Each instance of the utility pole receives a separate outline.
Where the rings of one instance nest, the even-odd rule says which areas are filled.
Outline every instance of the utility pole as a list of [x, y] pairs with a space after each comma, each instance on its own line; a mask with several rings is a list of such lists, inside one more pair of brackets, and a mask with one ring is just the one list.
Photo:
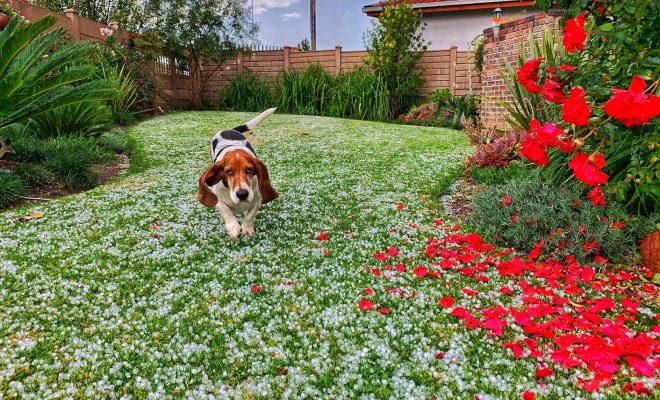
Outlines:
[[316, 9], [315, 5], [316, 1], [314, 0], [310, 0], [310, 24], [311, 46], [311, 50], [314, 51], [316, 50]]

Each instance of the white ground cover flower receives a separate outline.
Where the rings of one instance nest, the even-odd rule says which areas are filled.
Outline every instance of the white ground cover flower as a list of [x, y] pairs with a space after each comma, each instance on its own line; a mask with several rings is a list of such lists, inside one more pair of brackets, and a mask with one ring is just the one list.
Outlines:
[[[215, 131], [242, 123], [252, 118], [252, 113], [187, 112], [155, 118], [131, 128], [130, 135], [142, 143], [149, 167], [106, 186], [58, 200], [8, 211], [0, 214], [0, 393], [8, 398], [197, 399], [283, 398], [372, 399], [390, 398], [517, 399], [524, 390], [533, 390], [544, 398], [620, 398], [616, 386], [592, 395], [576, 389], [574, 371], [559, 372], [541, 390], [535, 378], [535, 362], [515, 359], [496, 342], [478, 331], [470, 331], [433, 300], [451, 294], [464, 306], [485, 307], [508, 279], [488, 272], [489, 282], [476, 288], [481, 294], [464, 299], [459, 290], [474, 283], [455, 271], [445, 273], [452, 286], [402, 277], [398, 272], [387, 271], [388, 279], [373, 278], [374, 254], [397, 242], [401, 257], [423, 262], [416, 249], [430, 236], [438, 234], [432, 220], [443, 217], [437, 194], [460, 175], [462, 158], [471, 150], [460, 131], [314, 117], [273, 115], [250, 138], [282, 197], [258, 211], [255, 237], [231, 241], [217, 213], [196, 203], [197, 177], [209, 165], [208, 144]], [[373, 298], [392, 313], [361, 312], [356, 305], [366, 287], [374, 289]], [[46, 214], [43, 218], [14, 225], [16, 217], [39, 210]], [[520, 301], [520, 291], [513, 286], [512, 306]], [[328, 241], [315, 240], [319, 232], [326, 232]]]

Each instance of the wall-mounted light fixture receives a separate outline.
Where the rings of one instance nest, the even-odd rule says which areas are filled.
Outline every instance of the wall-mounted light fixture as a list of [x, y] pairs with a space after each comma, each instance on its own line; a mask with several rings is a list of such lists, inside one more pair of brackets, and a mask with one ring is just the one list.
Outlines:
[[494, 17], [492, 18], [493, 32], [494, 37], [498, 37], [499, 31], [501, 24], [501, 19], [502, 11], [498, 6], [494, 11]]

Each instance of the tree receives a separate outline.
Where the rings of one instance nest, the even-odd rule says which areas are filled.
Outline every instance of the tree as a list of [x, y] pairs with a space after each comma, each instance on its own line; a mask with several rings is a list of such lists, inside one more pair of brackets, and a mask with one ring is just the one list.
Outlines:
[[133, 27], [140, 23], [136, 20], [141, 17], [139, 7], [136, 0], [104, 0], [100, 1], [80, 0], [33, 0], [29, 2], [54, 11], [61, 12], [69, 7], [77, 10], [81, 16], [106, 24], [108, 24], [112, 21], [116, 21], [126, 27]]
[[310, 51], [311, 47], [310, 46], [310, 41], [306, 38], [304, 38], [297, 46], [300, 51]]
[[[144, 30], [157, 32], [165, 44], [168, 52], [179, 59], [183, 59], [189, 62], [192, 85], [190, 100], [193, 107], [202, 107], [201, 95], [208, 78], [218, 71], [222, 63], [236, 54], [237, 50], [247, 47], [248, 41], [252, 39], [257, 31], [257, 26], [250, 22], [247, 0], [147, 0], [145, 4], [145, 14], [150, 18], [145, 18]], [[216, 64], [211, 69], [204, 69], [212, 64]]]
[[12, 18], [10, 22], [0, 33], [0, 128], [23, 121], [31, 116], [66, 105], [95, 100], [108, 100], [117, 96], [118, 92], [111, 82], [106, 80], [88, 80], [97, 69], [89, 62], [89, 54], [94, 52], [94, 44], [90, 42], [75, 43], [57, 48], [56, 42], [64, 37], [65, 31], [61, 28], [46, 32], [56, 23], [56, 17], [49, 15], [33, 23], [26, 23], [19, 17]]
[[425, 41], [422, 37], [425, 25], [421, 21], [421, 16], [402, 0], [392, 0], [385, 3], [378, 19], [372, 22], [372, 27], [365, 34], [365, 46], [369, 53], [367, 63], [385, 82], [390, 99], [390, 118], [394, 118], [403, 111], [413, 105], [414, 101], [419, 97], [419, 92], [424, 82], [418, 63], [430, 43]]

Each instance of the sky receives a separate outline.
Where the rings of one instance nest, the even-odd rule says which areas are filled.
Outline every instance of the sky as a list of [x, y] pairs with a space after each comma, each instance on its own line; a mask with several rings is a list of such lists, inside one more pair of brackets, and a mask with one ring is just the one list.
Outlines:
[[[376, 1], [364, 0], [316, 0], [316, 22], [317, 50], [333, 49], [337, 45], [342, 46], [344, 50], [359, 50], [364, 49], [363, 34], [370, 25], [372, 18], [367, 16], [361, 10], [364, 5], [371, 4]], [[305, 38], [310, 39], [309, 0], [247, 0], [248, 6], [254, 5], [254, 22], [259, 24], [260, 28], [258, 38], [262, 45], [281, 46], [289, 45], [294, 47]]]

